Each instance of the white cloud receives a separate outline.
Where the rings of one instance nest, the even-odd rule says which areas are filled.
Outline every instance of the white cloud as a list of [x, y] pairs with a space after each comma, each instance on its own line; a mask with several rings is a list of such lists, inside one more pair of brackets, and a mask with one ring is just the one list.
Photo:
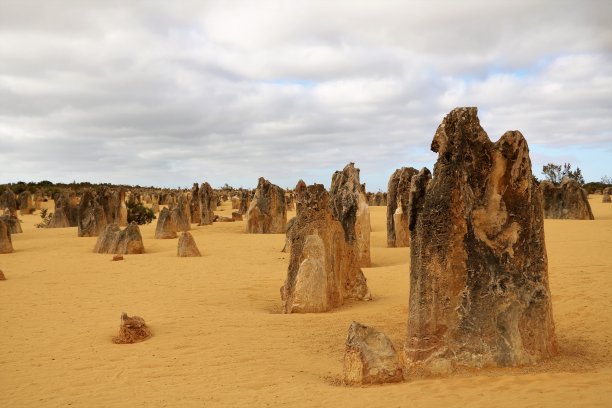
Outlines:
[[482, 124], [494, 141], [507, 129], [520, 129], [535, 149], [534, 172], [552, 153], [571, 158], [592, 180], [612, 173], [611, 162], [589, 160], [589, 155], [612, 150], [612, 4], [606, 1], [422, 2], [389, 1], [363, 2], [129, 2], [59, 1], [29, 2], [4, 0], [0, 5], [0, 139], [1, 183], [25, 179], [82, 180], [185, 186], [197, 181], [252, 186], [260, 174], [281, 185], [294, 185], [299, 178], [328, 184], [333, 171], [354, 160], [371, 189], [383, 188], [395, 167], [431, 165], [436, 156], [427, 150], [436, 127], [448, 110], [458, 106], [479, 106]]

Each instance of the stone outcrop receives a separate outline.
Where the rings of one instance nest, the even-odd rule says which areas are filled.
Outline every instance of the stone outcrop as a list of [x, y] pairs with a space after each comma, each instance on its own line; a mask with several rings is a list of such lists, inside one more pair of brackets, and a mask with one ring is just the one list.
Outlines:
[[304, 197], [307, 187], [306, 183], [302, 180], [300, 179], [296, 185], [295, 190], [295, 200], [296, 216], [300, 213], [304, 205], [305, 195]]
[[235, 221], [243, 221], [243, 217], [241, 213], [236, 211], [237, 212], [232, 212], [232, 219]]
[[564, 219], [593, 220], [594, 218], [588, 199], [587, 195], [576, 180], [565, 177], [558, 186], [547, 180], [542, 181], [539, 186], [541, 191], [545, 218], [556, 219]]
[[241, 214], [246, 215], [250, 206], [251, 199], [252, 193], [249, 191], [241, 191], [240, 205], [239, 210]]
[[607, 187], [603, 189], [602, 194], [602, 202], [605, 203], [611, 203], [612, 201], [610, 197], [610, 194], [612, 194], [612, 187]]
[[78, 210], [78, 237], [95, 237], [100, 234], [107, 224], [104, 208], [97, 202], [92, 191], [88, 190], [83, 194]]
[[12, 244], [11, 232], [8, 226], [5, 222], [0, 219], [0, 254], [12, 253], [14, 250]]
[[144, 319], [138, 316], [129, 316], [124, 312], [121, 317], [121, 322], [118, 336], [113, 337], [112, 341], [116, 344], [130, 344], [140, 342], [149, 338], [153, 335], [144, 320]]
[[285, 233], [287, 220], [287, 214], [284, 190], [261, 177], [258, 182], [258, 186], [252, 199], [247, 214], [247, 225], [246, 229], [248, 233]]
[[179, 237], [178, 242], [177, 252], [177, 256], [182, 257], [200, 257], [201, 255], [199, 250], [191, 233], [187, 232], [182, 232]]
[[15, 215], [18, 208], [17, 198], [13, 191], [8, 187], [4, 191], [0, 196], [0, 213], [4, 213], [8, 208], [8, 213], [11, 215]]
[[35, 204], [34, 199], [31, 193], [26, 190], [19, 194], [19, 210], [21, 214], [32, 214], [35, 210]]
[[199, 192], [199, 187], [198, 183], [194, 183], [191, 192], [190, 208], [191, 222], [199, 225], [201, 220], [201, 204]]
[[457, 108], [448, 114], [436, 131], [431, 147], [438, 155], [433, 178], [427, 169], [421, 170], [411, 181], [409, 224], [411, 235], [411, 260], [408, 328], [405, 352], [409, 371], [430, 374], [453, 369], [458, 366], [510, 366], [533, 363], [557, 354], [558, 347], [555, 334], [549, 285], [541, 196], [533, 179], [527, 143], [519, 131], [507, 131], [496, 143], [492, 143], [480, 125], [476, 108]]
[[412, 178], [419, 171], [411, 167], [403, 167], [394, 171], [388, 182], [387, 198], [388, 202], [387, 207], [387, 246], [391, 248], [394, 247], [405, 247], [409, 246], [410, 240], [410, 235], [408, 227], [408, 207], [409, 203], [410, 183]]
[[189, 202], [185, 196], [181, 194], [177, 199], [177, 204], [171, 206], [170, 211], [171, 218], [173, 219], [176, 226], [177, 231], [187, 231], [191, 229], [190, 224], [190, 207]]
[[354, 163], [350, 163], [341, 171], [336, 171], [332, 177], [330, 196], [331, 197], [330, 206], [333, 215], [342, 225], [345, 232], [345, 238], [348, 244], [356, 246], [361, 267], [368, 267], [371, 265], [370, 246], [370, 235], [371, 229], [368, 205], [359, 178], [359, 169], [355, 168]]
[[346, 298], [365, 300], [371, 299], [365, 277], [359, 265], [359, 257], [354, 244], [349, 244], [345, 239], [345, 233], [341, 223], [335, 219], [329, 208], [329, 195], [322, 185], [316, 184], [308, 187], [305, 193], [304, 206], [291, 228], [288, 235], [290, 242], [290, 259], [286, 281], [281, 290], [284, 313], [298, 313], [323, 312], [341, 306]]
[[155, 232], [155, 239], [172, 239], [177, 237], [177, 227], [174, 219], [171, 215], [170, 211], [165, 207], [159, 214]]
[[114, 223], [106, 226], [102, 233], [99, 236], [94, 249], [94, 253], [125, 254], [141, 254], [145, 252], [141, 234], [138, 225], [134, 223], [130, 223], [124, 230], [120, 230], [118, 224]]
[[212, 225], [214, 217], [214, 212], [213, 208], [215, 204], [216, 199], [212, 188], [208, 182], [206, 182], [201, 185], [199, 193], [200, 204], [201, 212], [201, 216], [199, 225]]
[[73, 191], [64, 191], [66, 192], [56, 194], [54, 197], [54, 202], [55, 206], [54, 211], [47, 228], [61, 228], [74, 227], [78, 225], [78, 198]]
[[128, 226], [128, 213], [126, 203], [126, 190], [122, 188], [114, 193], [114, 199], [117, 206], [117, 214], [114, 222], [117, 222], [119, 226]]
[[2, 215], [0, 218], [7, 226], [11, 234], [23, 233], [20, 220], [17, 217], [16, 215]]
[[0, 281], [2, 281], [6, 280], [5, 274], [4, 274], [2, 270], [0, 270]]
[[350, 385], [393, 383], [403, 381], [403, 371], [399, 356], [392, 343], [385, 334], [375, 329], [353, 321], [347, 334], [344, 361], [344, 383]]

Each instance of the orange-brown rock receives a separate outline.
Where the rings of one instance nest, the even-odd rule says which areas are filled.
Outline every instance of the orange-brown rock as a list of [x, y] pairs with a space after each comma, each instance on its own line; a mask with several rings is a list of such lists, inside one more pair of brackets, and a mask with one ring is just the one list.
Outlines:
[[285, 233], [287, 220], [287, 214], [284, 190], [261, 177], [258, 182], [258, 186], [252, 199], [247, 214], [247, 225], [246, 229], [248, 233]]
[[544, 215], [545, 218], [556, 219], [566, 219], [593, 220], [594, 218], [588, 199], [587, 195], [580, 185], [576, 180], [565, 177], [558, 186], [547, 180], [542, 181], [539, 186], [542, 196]]
[[177, 252], [177, 256], [182, 257], [200, 257], [201, 255], [199, 250], [191, 233], [187, 232], [182, 232], [179, 237], [178, 241]]
[[200, 221], [199, 225], [212, 225], [214, 217], [214, 212], [213, 208], [216, 200], [213, 189], [207, 181], [201, 185], [199, 193], [200, 204], [201, 214]]
[[35, 210], [35, 204], [34, 199], [30, 191], [26, 190], [19, 194], [19, 209], [21, 214], [32, 214]]
[[6, 278], [2, 270], [0, 270], [0, 281], [6, 280]]
[[107, 224], [105, 213], [103, 208], [96, 200], [92, 191], [86, 190], [82, 197], [78, 209], [78, 228], [77, 232], [79, 237], [94, 237], [100, 234]]
[[305, 193], [304, 206], [289, 232], [290, 248], [290, 259], [286, 281], [281, 290], [284, 313], [298, 313], [323, 312], [341, 306], [346, 298], [365, 300], [371, 299], [365, 277], [359, 265], [359, 259], [356, 247], [345, 240], [345, 233], [341, 223], [335, 219], [329, 208], [329, 195], [322, 185], [316, 184], [308, 187]]
[[300, 212], [303, 207], [305, 198], [304, 195], [306, 191], [307, 187], [306, 183], [302, 180], [300, 179], [296, 185], [295, 190], [295, 200], [296, 216]]
[[123, 255], [114, 255], [112, 259], [112, 261], [120, 261], [124, 260], [124, 259]]
[[199, 187], [198, 183], [194, 183], [191, 192], [190, 208], [191, 222], [199, 225], [201, 220], [201, 204], [199, 192]]
[[12, 253], [14, 250], [12, 244], [11, 232], [8, 226], [5, 222], [0, 219], [0, 254]]
[[23, 231], [21, 226], [21, 222], [16, 215], [2, 215], [0, 218], [7, 226], [11, 234], [13, 234], [22, 233]]
[[118, 336], [112, 338], [113, 343], [118, 344], [130, 344], [140, 342], [149, 338], [153, 335], [144, 320], [144, 319], [138, 316], [129, 316], [124, 312], [121, 317], [121, 322]]
[[610, 194], [612, 194], [612, 187], [605, 187], [602, 192], [601, 190], [602, 198], [602, 202], [605, 203], [611, 203], [612, 201], [611, 197], [610, 199]]
[[18, 208], [17, 198], [13, 191], [9, 187], [5, 187], [7, 188], [0, 194], [0, 213], [4, 213], [8, 208], [8, 215], [15, 215]]
[[94, 250], [95, 253], [126, 254], [141, 254], [145, 252], [141, 234], [138, 225], [132, 222], [124, 230], [120, 230], [119, 226], [115, 223], [107, 225], [103, 231], [98, 237]]
[[354, 321], [349, 328], [345, 344], [344, 367], [344, 384], [350, 385], [393, 383], [403, 381], [403, 371], [399, 356], [392, 343], [385, 334], [372, 327], [366, 326]]
[[333, 215], [342, 225], [345, 232], [345, 239], [347, 243], [356, 247], [358, 254], [360, 266], [367, 267], [371, 266], [370, 246], [370, 239], [371, 227], [367, 202], [359, 177], [359, 169], [355, 168], [354, 163], [350, 163], [341, 171], [336, 171], [332, 177], [330, 196], [330, 207]]
[[533, 363], [552, 356], [558, 352], [554, 326], [548, 276], [541, 197], [533, 178], [527, 143], [519, 131], [507, 131], [496, 143], [492, 143], [480, 125], [476, 108], [457, 108], [448, 114], [436, 131], [431, 147], [438, 155], [433, 179], [426, 168], [412, 178], [410, 198], [411, 261], [408, 329], [405, 350], [408, 366], [411, 372], [433, 373], [450, 370], [458, 366], [510, 366]]
[[175, 220], [171, 215], [169, 208], [164, 208], [159, 214], [155, 232], [155, 239], [172, 239], [177, 237], [177, 228]]
[[177, 231], [187, 231], [191, 229], [190, 222], [190, 205], [186, 195], [180, 194], [177, 199], [177, 203], [170, 206], [170, 215], [174, 222], [176, 226]]
[[243, 221], [243, 217], [241, 213], [239, 212], [232, 212], [232, 219], [235, 221]]
[[410, 233], [408, 227], [408, 207], [409, 203], [410, 183], [412, 178], [419, 171], [411, 167], [402, 167], [394, 172], [390, 178], [388, 183], [387, 200], [387, 246], [391, 248], [394, 247], [405, 247], [409, 246], [410, 240]]

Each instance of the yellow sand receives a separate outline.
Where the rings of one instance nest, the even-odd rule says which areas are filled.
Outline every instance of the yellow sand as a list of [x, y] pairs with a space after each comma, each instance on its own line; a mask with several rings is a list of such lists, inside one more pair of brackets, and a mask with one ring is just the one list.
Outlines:
[[[0, 283], [0, 407], [56, 406], [99, 407], [211, 406], [412, 407], [482, 407], [612, 406], [612, 204], [602, 204], [600, 195], [590, 198], [596, 221], [545, 220], [553, 305], [561, 356], [537, 367], [479, 372], [442, 379], [414, 380], [403, 384], [351, 388], [337, 385], [341, 377], [345, 335], [352, 319], [382, 329], [401, 349], [406, 329], [409, 274], [409, 249], [386, 249], [385, 207], [372, 207], [372, 268], [364, 269], [374, 298], [373, 302], [352, 302], [329, 314], [281, 315], [279, 289], [285, 278], [289, 255], [280, 252], [285, 240], [283, 235], [245, 235], [244, 222], [220, 223], [191, 230], [204, 257], [200, 258], [176, 258], [176, 240], [154, 240], [154, 224], [142, 227], [146, 254], [125, 256], [125, 261], [111, 262], [112, 255], [92, 254], [95, 238], [78, 238], [76, 228], [40, 230], [33, 226], [39, 219], [38, 215], [24, 216], [23, 234], [13, 235], [16, 253], [0, 256], [0, 267], [9, 279]], [[122, 311], [144, 317], [152, 329], [155, 337], [134, 345], [114, 345], [110, 339], [117, 333]], [[228, 202], [219, 214], [231, 214]]]

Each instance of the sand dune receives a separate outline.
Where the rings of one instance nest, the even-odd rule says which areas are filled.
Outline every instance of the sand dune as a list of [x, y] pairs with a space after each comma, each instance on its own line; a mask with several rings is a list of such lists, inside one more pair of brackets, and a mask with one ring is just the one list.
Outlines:
[[[289, 255], [281, 252], [285, 235], [244, 234], [245, 222], [219, 223], [204, 227], [194, 226], [192, 232], [203, 258], [176, 258], [176, 240], [154, 240], [154, 224], [141, 228], [147, 254], [125, 256], [125, 261], [111, 262], [112, 255], [92, 254], [95, 238], [77, 238], [76, 228], [40, 230], [33, 226], [40, 220], [37, 215], [22, 216], [24, 233], [12, 236], [16, 253], [0, 256], [0, 266], [9, 280], [0, 283], [0, 407], [57, 406], [103, 407], [178, 406], [287, 406], [424, 407], [453, 406], [486, 407], [612, 406], [612, 204], [601, 204], [601, 196], [593, 196], [590, 201], [596, 221], [545, 220], [553, 308], [562, 355], [537, 367], [467, 372], [445, 379], [415, 380], [400, 384], [365, 387], [340, 386], [345, 334], [352, 320], [380, 328], [401, 349], [406, 328], [409, 275], [409, 249], [403, 248], [386, 249], [385, 207], [371, 207], [372, 232], [372, 268], [364, 268], [374, 300], [370, 302], [350, 302], [332, 313], [281, 315], [279, 289], [285, 278]], [[144, 317], [155, 335], [148, 341], [131, 345], [114, 345], [110, 339], [117, 333], [122, 311]], [[231, 205], [226, 202], [219, 214], [231, 215]]]

